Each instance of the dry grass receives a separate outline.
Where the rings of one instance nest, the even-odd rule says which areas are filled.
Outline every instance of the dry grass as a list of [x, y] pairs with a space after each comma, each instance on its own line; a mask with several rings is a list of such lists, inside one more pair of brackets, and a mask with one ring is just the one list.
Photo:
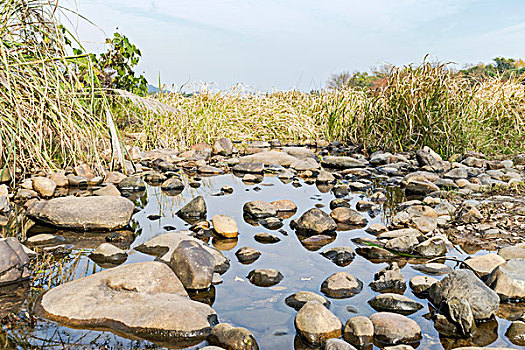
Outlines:
[[107, 139], [99, 101], [100, 95], [95, 93], [96, 82], [87, 83], [80, 80], [76, 71], [81, 64], [89, 68], [89, 58], [84, 56], [70, 56], [65, 36], [65, 32], [56, 19], [59, 12], [55, 5], [43, 0], [4, 0], [0, 6], [0, 129], [1, 153], [0, 166], [18, 167], [18, 171], [32, 170], [33, 167], [56, 168], [74, 164], [78, 161], [89, 161], [96, 164], [100, 162], [98, 149], [101, 141]]
[[142, 147], [174, 147], [200, 142], [211, 142], [219, 137], [229, 137], [236, 140], [270, 139], [275, 138], [288, 141], [305, 141], [322, 139], [346, 141], [375, 149], [384, 148], [396, 151], [417, 149], [427, 144], [445, 157], [471, 149], [493, 154], [514, 153], [525, 151], [525, 87], [517, 81], [502, 82], [496, 79], [487, 80], [476, 84], [449, 71], [445, 64], [424, 63], [418, 66], [393, 67], [381, 89], [372, 91], [351, 89], [308, 93], [296, 91], [265, 93], [248, 92], [239, 87], [227, 92], [212, 92], [202, 89], [191, 94], [175, 93], [164, 93], [146, 99], [160, 102], [177, 110], [160, 113], [151, 110], [134, 114], [135, 118], [121, 118], [121, 126], [128, 131], [141, 132]]

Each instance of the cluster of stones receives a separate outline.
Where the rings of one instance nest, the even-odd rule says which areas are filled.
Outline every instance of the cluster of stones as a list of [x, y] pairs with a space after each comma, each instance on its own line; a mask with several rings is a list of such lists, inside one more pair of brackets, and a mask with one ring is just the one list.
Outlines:
[[[198, 143], [186, 151], [156, 150], [144, 153], [135, 148], [129, 150], [130, 159], [122, 172], [108, 171], [97, 177], [86, 164], [48, 175], [43, 173], [23, 181], [14, 194], [4, 185], [0, 186], [0, 212], [4, 225], [12, 213], [12, 203], [24, 207], [32, 221], [64, 229], [113, 231], [126, 228], [136, 207], [130, 199], [138, 198], [147, 184], [160, 186], [167, 195], [179, 195], [186, 186], [181, 175], [183, 170], [192, 177], [189, 186], [200, 187], [200, 177], [232, 172], [247, 183], [260, 183], [268, 172], [274, 174], [282, 181], [300, 187], [299, 178], [317, 185], [322, 192], [330, 191], [334, 194], [329, 213], [317, 207], [306, 211], [290, 223], [304, 247], [314, 251], [335, 240], [336, 231], [364, 228], [370, 236], [354, 239], [357, 250], [345, 246], [328, 249], [320, 253], [339, 266], [351, 265], [356, 253], [370, 260], [388, 262], [389, 266], [376, 273], [369, 287], [379, 293], [368, 302], [377, 312], [369, 317], [361, 316], [349, 319], [345, 325], [329, 310], [329, 301], [319, 294], [302, 291], [289, 296], [285, 303], [297, 310], [295, 325], [298, 335], [308, 343], [331, 349], [363, 348], [375, 342], [394, 349], [397, 344], [416, 344], [421, 338], [421, 328], [406, 316], [424, 307], [421, 303], [403, 295], [406, 283], [399, 265], [407, 262], [403, 255], [421, 259], [447, 257], [450, 236], [457, 238], [457, 231], [513, 237], [502, 241], [498, 254], [485, 254], [466, 260], [457, 271], [440, 262], [413, 265], [424, 274], [411, 278], [409, 285], [415, 295], [428, 298], [435, 308], [432, 317], [436, 329], [444, 336], [469, 337], [476, 333], [478, 326], [498, 313], [500, 302], [525, 300], [525, 246], [522, 242], [525, 235], [525, 201], [499, 196], [483, 197], [483, 191], [495, 187], [511, 187], [524, 181], [525, 155], [519, 155], [512, 160], [490, 161], [482, 154], [469, 153], [447, 162], [428, 147], [414, 153], [397, 154], [377, 152], [367, 156], [339, 143], [323, 144], [318, 155], [305, 147], [281, 147], [279, 142], [253, 142], [240, 153], [229, 139], [220, 139], [212, 146]], [[156, 256], [156, 261], [119, 266], [51, 289], [40, 300], [38, 308], [42, 316], [77, 327], [105, 328], [159, 341], [200, 342], [205, 337], [211, 345], [226, 349], [258, 349], [257, 341], [249, 331], [226, 324], [217, 324], [217, 315], [210, 306], [190, 299], [187, 291], [204, 290], [219, 282], [231, 263], [221, 253], [197, 238], [208, 235], [235, 240], [239, 233], [236, 221], [227, 215], [216, 215], [208, 222], [206, 201], [199, 195], [181, 208], [176, 214], [192, 224], [190, 231], [167, 232], [135, 248], [139, 252]], [[283, 220], [294, 216], [298, 207], [292, 202], [284, 199], [270, 203], [258, 200], [245, 203], [242, 209], [245, 218], [272, 230], [282, 228]], [[9, 283], [26, 279], [30, 251], [14, 239], [3, 239], [10, 260], [4, 263], [2, 277]], [[329, 298], [349, 298], [361, 292], [364, 283], [347, 272], [336, 272], [320, 284], [320, 291]], [[401, 186], [408, 200], [398, 205], [388, 227], [381, 224], [369, 225], [364, 212], [374, 218], [388, 198], [384, 186]], [[127, 260], [127, 252], [109, 243], [104, 243], [91, 252], [92, 259], [117, 265]], [[278, 270], [267, 268], [252, 270], [247, 277], [255, 286], [266, 287], [278, 284], [284, 277]], [[241, 247], [235, 253], [240, 263], [251, 264], [262, 254], [252, 247]], [[523, 346], [523, 319], [516, 318], [507, 332], [510, 340]], [[26, 242], [34, 246], [59, 241], [59, 236], [34, 235]], [[367, 199], [359, 200], [353, 210], [347, 197], [350, 192], [366, 192]], [[487, 207], [506, 208], [508, 214], [489, 219]], [[277, 243], [279, 237], [263, 232], [256, 237], [258, 242]], [[234, 189], [225, 186], [217, 195], [230, 195]], [[446, 275], [440, 281], [428, 275]], [[445, 199], [453, 189], [456, 197]]]

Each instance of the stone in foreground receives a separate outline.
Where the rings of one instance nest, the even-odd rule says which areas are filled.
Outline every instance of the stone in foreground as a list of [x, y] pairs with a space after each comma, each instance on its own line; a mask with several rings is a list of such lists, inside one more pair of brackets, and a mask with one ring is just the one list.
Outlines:
[[355, 346], [359, 348], [363, 348], [368, 344], [372, 343], [374, 332], [374, 328], [372, 323], [368, 317], [362, 316], [358, 316], [349, 319], [346, 324], [344, 330], [343, 336], [346, 341]]
[[488, 279], [487, 283], [499, 296], [501, 300], [506, 301], [510, 300], [515, 301], [525, 301], [525, 259], [511, 259], [493, 270]]
[[174, 344], [183, 342], [185, 346], [194, 345], [204, 340], [208, 335], [217, 318], [214, 310], [207, 305], [190, 299], [177, 277], [166, 264], [158, 262], [141, 262], [122, 266], [106, 270], [87, 277], [63, 284], [50, 290], [43, 295], [37, 306], [37, 312], [44, 317], [71, 327], [98, 329], [106, 329], [150, 340]]
[[323, 211], [317, 208], [313, 208], [305, 212], [295, 223], [295, 227], [298, 232], [305, 235], [313, 235], [333, 232], [337, 229], [337, 225], [335, 221], [327, 214]]
[[330, 305], [330, 301], [326, 300], [323, 296], [312, 292], [306, 291], [300, 291], [289, 296], [285, 299], [285, 303], [289, 306], [293, 308], [298, 311], [309, 301], [317, 301], [323, 305], [328, 308]]
[[259, 348], [255, 338], [251, 332], [244, 328], [240, 327], [234, 327], [227, 323], [220, 323], [212, 329], [212, 331], [207, 340], [211, 345], [215, 345], [225, 349], [254, 350], [258, 350]]
[[107, 196], [79, 197], [71, 197], [56, 198], [46, 201], [39, 201], [34, 203], [29, 209], [27, 213], [30, 218], [52, 225], [56, 227], [63, 228], [81, 230], [116, 230], [124, 227], [128, 225], [134, 210], [135, 206], [130, 200], [123, 197]]
[[386, 312], [378, 312], [369, 317], [372, 322], [374, 327], [374, 336], [377, 341], [384, 344], [395, 344], [412, 343], [421, 340], [421, 329], [417, 323], [405, 316], [394, 313]]
[[429, 297], [433, 304], [438, 307], [452, 300], [464, 300], [470, 307], [474, 319], [487, 319], [496, 314], [499, 308], [499, 298], [497, 294], [483, 283], [471, 270], [461, 269], [450, 273], [440, 281], [432, 285], [429, 289]]
[[210, 287], [213, 279], [213, 275], [215, 267], [215, 261], [213, 256], [198, 243], [190, 240], [186, 240], [179, 243], [171, 258], [170, 265], [177, 276], [186, 289], [206, 289]]
[[300, 309], [295, 318], [295, 326], [297, 333], [310, 343], [315, 344], [322, 343], [329, 339], [341, 337], [342, 331], [342, 324], [338, 318], [324, 306], [320, 303], [316, 301], [309, 301]]

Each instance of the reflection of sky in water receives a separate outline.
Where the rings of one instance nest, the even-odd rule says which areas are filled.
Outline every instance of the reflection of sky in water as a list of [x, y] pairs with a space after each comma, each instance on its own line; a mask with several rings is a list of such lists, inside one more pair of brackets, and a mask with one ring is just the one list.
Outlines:
[[[284, 185], [278, 178], [266, 176], [263, 183], [256, 185], [262, 190], [255, 192], [253, 186], [244, 186], [239, 178], [229, 174], [202, 179], [203, 186], [197, 189], [187, 186], [180, 196], [166, 196], [156, 187], [148, 187], [147, 196], [148, 201], [143, 210], [134, 215], [134, 222], [140, 226], [141, 233], [132, 245], [134, 247], [166, 231], [162, 227], [172, 226], [179, 230], [187, 228], [187, 224], [175, 215], [176, 211], [197, 195], [204, 195], [207, 204], [209, 220], [216, 214], [230, 215], [235, 218], [239, 229], [239, 238], [236, 246], [230, 246], [222, 253], [231, 260], [231, 267], [223, 276], [224, 282], [215, 287], [215, 300], [213, 307], [217, 313], [220, 321], [247, 328], [254, 333], [261, 349], [293, 349], [295, 331], [293, 323], [296, 311], [285, 305], [284, 300], [290, 294], [302, 290], [320, 293], [320, 284], [331, 274], [338, 271], [346, 271], [354, 275], [364, 283], [363, 291], [353, 297], [345, 299], [331, 299], [331, 309], [344, 324], [349, 318], [359, 315], [369, 316], [375, 312], [367, 302], [376, 294], [368, 286], [376, 272], [388, 264], [384, 263], [374, 264], [358, 255], [352, 263], [345, 267], [339, 267], [318, 253], [324, 249], [339, 246], [355, 246], [350, 239], [358, 237], [372, 237], [360, 229], [338, 232], [336, 240], [318, 251], [309, 251], [305, 249], [289, 226], [291, 220], [318, 203], [324, 204], [326, 212], [333, 197], [332, 193], [321, 193], [315, 185], [306, 185], [296, 188], [290, 184]], [[96, 339], [96, 344], [121, 345], [125, 348], [142, 347], [148, 342], [127, 340], [107, 332], [73, 330], [66, 327], [56, 327], [55, 323], [39, 322], [35, 329], [16, 333], [21, 336], [32, 337], [31, 342], [41, 343], [41, 339], [50, 339], [54, 342], [60, 343], [60, 338], [67, 343], [86, 344]], [[284, 220], [284, 229], [287, 235], [248, 224], [242, 218], [243, 203], [256, 199], [270, 201], [287, 198], [297, 203], [298, 211], [292, 218]], [[404, 295], [419, 301], [426, 307], [408, 317], [417, 321], [423, 332], [423, 338], [419, 349], [442, 349], [440, 341], [431, 321], [423, 317], [428, 311], [428, 301], [416, 298], [408, 287]], [[278, 285], [271, 288], [261, 288], [250, 284], [246, 277], [249, 271], [256, 268], [277, 268], [285, 277]], [[244, 246], [251, 246], [261, 251], [261, 257], [250, 265], [239, 264], [234, 254], [237, 249]], [[487, 329], [498, 326], [499, 339], [493, 342], [490, 346], [511, 346], [504, 334], [510, 323], [499, 318], [496, 322], [485, 325]], [[99, 271], [100, 267], [84, 257], [76, 267], [76, 278]], [[271, 232], [282, 239], [277, 244], [261, 244], [252, 239], [257, 232]], [[153, 258], [130, 249], [127, 263], [149, 260]], [[400, 262], [407, 285], [410, 278], [421, 273]], [[224, 184], [235, 188], [234, 194], [223, 196], [210, 196], [217, 193]], [[349, 196], [353, 208], [362, 195], [353, 193]], [[381, 214], [370, 220], [369, 224], [385, 221]], [[157, 220], [147, 219], [152, 213], [163, 216]], [[455, 250], [448, 255], [462, 257]], [[348, 312], [348, 307], [353, 308], [357, 313]], [[490, 337], [490, 333], [484, 329], [483, 334]], [[455, 262], [447, 262], [451, 267]]]
[[[186, 82], [216, 82], [223, 89], [237, 83], [249, 84], [260, 90], [299, 88], [308, 91], [322, 87], [331, 73], [344, 70], [366, 70], [384, 63], [403, 64], [421, 61], [426, 53], [436, 59], [456, 62], [461, 65], [468, 63], [487, 62], [496, 56], [521, 57], [523, 53], [515, 43], [525, 40], [525, 2], [518, 0], [487, 1], [483, 0], [425, 0], [411, 1], [371, 0], [336, 0], [318, 1], [310, 0], [268, 1], [198, 0], [79, 0], [78, 4], [80, 12], [110, 35], [117, 27], [142, 49], [143, 62], [138, 70], [145, 71], [150, 83], [157, 84], [160, 75], [162, 82], [179, 86]], [[101, 50], [104, 38], [100, 31], [86, 23], [80, 23], [79, 31], [85, 44], [97, 50]]]

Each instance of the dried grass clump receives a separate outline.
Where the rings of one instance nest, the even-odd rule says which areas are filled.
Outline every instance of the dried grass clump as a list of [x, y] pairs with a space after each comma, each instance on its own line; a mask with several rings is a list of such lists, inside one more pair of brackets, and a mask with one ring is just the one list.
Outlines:
[[24, 171], [30, 170], [34, 167], [51, 168], [61, 167], [81, 161], [99, 162], [98, 151], [99, 142], [105, 138], [104, 121], [95, 111], [96, 105], [95, 83], [90, 84], [79, 80], [75, 70], [80, 64], [90, 64], [87, 56], [68, 56], [68, 44], [64, 35], [66, 31], [57, 20], [60, 9], [57, 4], [41, 0], [4, 0], [0, 5], [0, 145], [1, 155], [0, 164], [2, 168], [9, 167]]
[[309, 93], [295, 91], [266, 93], [248, 92], [239, 87], [227, 92], [213, 92], [203, 89], [190, 94], [178, 93], [161, 93], [156, 96], [157, 100], [177, 110], [165, 113], [147, 113], [133, 122], [135, 126], [128, 129], [142, 132], [143, 140], [148, 147], [174, 147], [203, 141], [210, 142], [219, 137], [229, 137], [236, 140], [269, 139], [276, 138], [289, 141], [303, 141], [321, 139], [346, 141], [375, 149], [384, 148], [396, 151], [412, 150], [428, 145], [444, 156], [473, 149], [494, 154], [525, 152], [525, 87], [517, 81], [502, 81], [495, 78], [473, 84], [467, 79], [449, 70], [447, 64], [433, 64], [425, 62], [417, 66], [392, 67], [380, 88], [372, 90], [362, 89], [325, 90]]

